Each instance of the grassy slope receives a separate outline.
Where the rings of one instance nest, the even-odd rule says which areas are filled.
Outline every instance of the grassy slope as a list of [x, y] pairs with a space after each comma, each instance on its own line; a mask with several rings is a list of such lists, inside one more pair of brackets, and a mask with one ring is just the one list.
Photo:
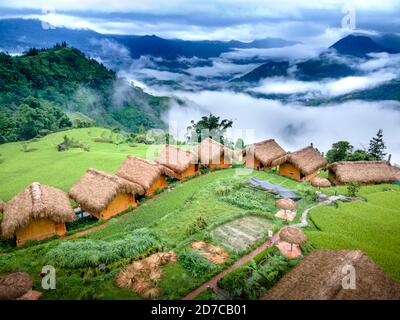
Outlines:
[[[312, 244], [317, 248], [342, 249], [360, 249], [367, 253], [373, 260], [396, 279], [400, 282], [400, 211], [399, 207], [400, 199], [400, 188], [396, 186], [380, 185], [376, 186], [368, 186], [361, 189], [359, 195], [367, 199], [367, 202], [345, 203], [339, 203], [338, 208], [331, 207], [319, 207], [312, 211], [310, 216], [312, 221], [320, 231], [309, 230], [307, 233]], [[344, 187], [339, 188], [331, 188], [330, 193], [336, 190], [341, 193], [345, 193]], [[392, 191], [387, 191], [389, 187]]]
[[[128, 154], [136, 155], [141, 157], [145, 157], [148, 150], [152, 151], [147, 145], [141, 144], [131, 147], [126, 144], [118, 145], [107, 143], [97, 143], [92, 140], [98, 137], [105, 131], [109, 134], [109, 130], [101, 128], [85, 128], [81, 129], [76, 129], [49, 135], [35, 142], [29, 143], [29, 148], [37, 148], [37, 151], [23, 152], [21, 148], [23, 143], [19, 142], [0, 145], [0, 159], [4, 159], [0, 165], [0, 198], [7, 201], [33, 181], [39, 182], [60, 188], [66, 191], [77, 181], [87, 168], [91, 167], [110, 172], [114, 172]], [[90, 146], [90, 152], [86, 152], [79, 149], [72, 149], [65, 152], [56, 152], [56, 145], [62, 142], [64, 134], [69, 137], [78, 139], [86, 144]], [[150, 146], [157, 151], [149, 153], [154, 156], [161, 146]]]

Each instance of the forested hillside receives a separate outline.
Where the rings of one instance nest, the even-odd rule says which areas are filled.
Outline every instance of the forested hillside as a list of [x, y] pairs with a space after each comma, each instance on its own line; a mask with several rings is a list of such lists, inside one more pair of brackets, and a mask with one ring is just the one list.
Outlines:
[[[66, 114], [82, 114], [92, 119], [93, 123], [106, 126], [117, 127], [130, 131], [134, 131], [141, 126], [147, 128], [162, 127], [164, 123], [160, 119], [160, 113], [168, 108], [168, 98], [151, 96], [139, 89], [131, 86], [123, 79], [117, 79], [115, 73], [93, 59], [89, 59], [77, 49], [68, 47], [66, 43], [61, 43], [50, 49], [31, 49], [21, 56], [11, 56], [5, 53], [0, 53], [0, 142], [5, 142], [30, 139], [36, 136], [68, 127], [73, 125]], [[85, 123], [81, 122], [77, 125], [87, 125], [87, 117]]]

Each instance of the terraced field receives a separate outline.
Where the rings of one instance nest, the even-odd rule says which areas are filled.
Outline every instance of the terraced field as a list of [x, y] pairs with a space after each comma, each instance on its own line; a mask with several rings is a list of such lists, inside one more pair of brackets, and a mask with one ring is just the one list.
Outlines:
[[268, 232], [272, 226], [272, 222], [264, 218], [252, 216], [248, 216], [227, 223], [220, 226], [215, 229], [211, 232], [213, 238], [225, 246], [236, 252], [244, 250], [252, 244], [257, 241], [264, 237]]

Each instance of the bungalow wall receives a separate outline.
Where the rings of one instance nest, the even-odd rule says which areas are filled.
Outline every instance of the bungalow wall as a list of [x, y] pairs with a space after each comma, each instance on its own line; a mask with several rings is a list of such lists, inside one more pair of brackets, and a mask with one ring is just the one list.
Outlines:
[[343, 184], [339, 182], [337, 178], [335, 173], [331, 170], [330, 169], [328, 175], [328, 179], [332, 184], [337, 185], [341, 185]]
[[204, 165], [211, 169], [219, 168], [220, 169], [225, 169], [231, 167], [231, 163], [225, 163], [225, 159], [224, 155], [221, 155], [218, 163], [211, 163]]
[[279, 171], [278, 171], [280, 175], [285, 176], [300, 182], [303, 181], [309, 181], [313, 178], [319, 174], [319, 172], [317, 171], [312, 173], [308, 175], [304, 175], [300, 170], [290, 163], [287, 162], [282, 164], [279, 167]]
[[246, 155], [244, 158], [244, 163], [245, 167], [256, 170], [268, 170], [272, 168], [270, 167], [265, 167], [258, 158], [255, 157], [251, 155]]
[[180, 180], [185, 179], [183, 178], [195, 176], [199, 169], [199, 165], [197, 164], [191, 164], [187, 169], [179, 174], [177, 174], [177, 179]]
[[150, 196], [154, 194], [157, 190], [162, 190], [166, 188], [167, 184], [165, 175], [161, 175], [146, 191], [145, 196]]
[[136, 208], [137, 204], [134, 196], [130, 194], [126, 194], [122, 193], [123, 194], [118, 194], [108, 205], [104, 210], [99, 213], [90, 213], [97, 218], [102, 220], [106, 220], [126, 210], [131, 206], [132, 208]]
[[28, 225], [23, 228], [16, 231], [16, 237], [17, 241], [16, 242], [17, 246], [23, 245], [30, 240], [41, 240], [58, 235], [65, 235], [66, 231], [65, 223], [56, 223], [50, 219], [36, 219], [31, 221]]

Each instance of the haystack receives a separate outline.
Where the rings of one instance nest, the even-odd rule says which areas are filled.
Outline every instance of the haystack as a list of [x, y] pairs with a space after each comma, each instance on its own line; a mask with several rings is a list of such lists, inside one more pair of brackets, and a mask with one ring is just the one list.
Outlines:
[[75, 214], [72, 208], [67, 194], [62, 190], [40, 184], [35, 182], [18, 194], [4, 206], [3, 219], [1, 228], [3, 237], [8, 239], [13, 237], [15, 233], [17, 237], [17, 244], [19, 245], [29, 240], [39, 240], [48, 237], [65, 234], [65, 222], [75, 220]]
[[210, 168], [227, 168], [231, 166], [233, 157], [234, 155], [232, 150], [226, 147], [220, 143], [210, 138], [206, 138], [196, 147], [195, 151], [198, 156], [199, 163]]
[[197, 251], [203, 256], [208, 259], [211, 263], [215, 264], [219, 264], [223, 263], [229, 258], [229, 254], [226, 252], [224, 248], [213, 245], [213, 244], [202, 241], [196, 241], [191, 244], [192, 249], [196, 250]]
[[296, 202], [291, 199], [287, 198], [284, 198], [276, 200], [275, 205], [279, 208], [286, 210], [295, 210], [297, 206]]
[[186, 177], [195, 175], [199, 169], [198, 164], [198, 159], [196, 154], [192, 152], [181, 149], [171, 145], [166, 145], [157, 158], [157, 162], [162, 165], [165, 166], [174, 172], [174, 174], [172, 177], [180, 180]]
[[[294, 269], [279, 280], [277, 284], [264, 295], [261, 299], [266, 300], [400, 300], [400, 284], [393, 279], [379, 267], [366, 255], [362, 252], [357, 250], [316, 250], [307, 255]], [[349, 275], [349, 265], [355, 268], [355, 288], [343, 287], [343, 280], [346, 275]], [[346, 285], [352, 284], [347, 282]]]
[[136, 261], [121, 270], [118, 274], [115, 280], [117, 286], [121, 288], [126, 288], [130, 289], [138, 294], [143, 298], [148, 299], [153, 299], [158, 297], [161, 292], [160, 288], [157, 287], [157, 282], [161, 280], [163, 275], [160, 266], [170, 263], [174, 263], [178, 260], [175, 252], [169, 251], [171, 252], [160, 252], [152, 255], [140, 261]]
[[279, 162], [279, 174], [289, 177], [298, 181], [308, 181], [319, 174], [319, 170], [326, 167], [327, 163], [326, 159], [315, 149], [311, 146], [305, 148], [292, 153], [286, 155], [280, 159], [276, 160]]
[[145, 191], [146, 196], [152, 195], [157, 189], [160, 190], [166, 188], [166, 176], [174, 176], [174, 172], [166, 167], [159, 164], [155, 162], [147, 160], [132, 156], [128, 156], [127, 158], [118, 169], [116, 175], [137, 184], [141, 185]]
[[339, 162], [335, 162], [328, 167], [329, 171], [329, 180], [336, 185], [340, 185], [349, 183], [372, 184], [389, 183], [394, 182], [400, 179], [400, 172], [396, 167], [392, 166], [386, 161], [343, 161]]
[[243, 149], [242, 154], [243, 152], [244, 163], [246, 167], [252, 168], [258, 170], [269, 169], [279, 165], [281, 160], [280, 159], [288, 153], [273, 139], [269, 139], [261, 142], [256, 143]]
[[95, 169], [88, 169], [85, 175], [81, 177], [79, 181], [70, 189], [69, 194], [79, 205], [82, 210], [86, 211], [99, 219], [107, 219], [129, 208], [129, 206], [136, 207], [137, 205], [135, 198], [136, 195], [144, 195], [144, 188], [140, 185], [115, 175], [99, 171]]
[[320, 188], [327, 188], [331, 186], [331, 184], [328, 179], [320, 177], [321, 176], [317, 176], [313, 178], [312, 178], [310, 182], [312, 186]]
[[0, 300], [13, 300], [21, 297], [27, 293], [32, 290], [33, 282], [31, 278], [28, 273], [22, 272], [17, 272], [4, 276], [0, 276]]

